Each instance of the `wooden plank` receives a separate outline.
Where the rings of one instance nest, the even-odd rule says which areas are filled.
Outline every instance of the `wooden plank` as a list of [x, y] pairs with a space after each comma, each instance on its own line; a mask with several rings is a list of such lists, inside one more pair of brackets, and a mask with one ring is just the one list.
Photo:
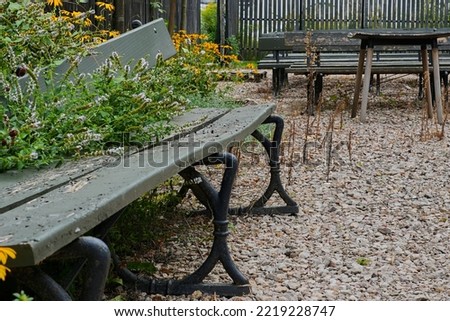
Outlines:
[[433, 44], [432, 49], [432, 61], [433, 69], [437, 72], [433, 72], [434, 82], [435, 104], [436, 105], [437, 119], [439, 124], [442, 124], [444, 119], [443, 118], [443, 111], [441, 95], [441, 83], [439, 65], [439, 56], [438, 47]]
[[[360, 121], [362, 122], [366, 122], [367, 115], [367, 111], [368, 97], [371, 78], [371, 73], [373, 58], [373, 47], [368, 47], [367, 49], [366, 58], [366, 62], [364, 74], [362, 93], [361, 109], [360, 114]], [[356, 98], [356, 93], [355, 96]]]
[[[416, 64], [411, 66], [407, 65], [398, 65], [387, 66], [374, 64], [372, 67], [372, 74], [422, 74], [422, 67]], [[314, 68], [315, 71], [320, 73], [324, 75], [353, 75], [357, 74], [357, 67], [358, 67], [356, 62], [352, 62], [351, 64], [341, 65], [322, 65]], [[310, 71], [310, 67], [305, 65], [297, 65], [293, 64], [288, 69], [287, 67], [286, 72], [291, 73], [303, 74], [307, 75]], [[447, 66], [446, 70], [449, 71], [449, 66]], [[432, 72], [433, 68], [430, 68], [431, 73]]]
[[49, 192], [34, 200], [0, 215], [0, 245], [10, 247], [17, 251], [17, 258], [8, 262], [13, 266], [37, 265], [50, 255], [85, 233], [145, 193], [176, 174], [184, 167], [217, 152], [224, 151], [231, 144], [242, 140], [253, 132], [275, 109], [275, 104], [244, 107], [234, 109], [208, 126], [201, 129], [177, 143], [160, 145], [122, 159], [113, 166], [100, 168], [92, 173]]
[[265, 24], [265, 19], [266, 15], [264, 9], [266, 5], [267, 0], [263, 0], [259, 7], [259, 13], [258, 15], [262, 21], [261, 26], [260, 26], [262, 34], [258, 35], [260, 39], [263, 33], [264, 34], [268, 33], [267, 24], [266, 22]]
[[[348, 31], [342, 30], [329, 30], [325, 32], [312, 32], [311, 39], [312, 43], [316, 46], [318, 51], [354, 51], [359, 50], [360, 45], [360, 41], [348, 37]], [[307, 36], [307, 32], [297, 31], [299, 32], [285, 32], [285, 44], [292, 47], [294, 51], [298, 51], [302, 52], [306, 50], [305, 40]]]
[[362, 30], [353, 31], [348, 33], [348, 37], [354, 37], [360, 39], [368, 39], [375, 36], [380, 40], [385, 39], [398, 39], [400, 44], [400, 40], [423, 40], [421, 39], [429, 40], [430, 36], [438, 38], [444, 38], [449, 36], [450, 30], [446, 28], [438, 29], [427, 28], [425, 29], [403, 29], [399, 30], [387, 29], [381, 29], [368, 31]]
[[300, 16], [298, 30], [306, 30], [305, 13], [305, 6], [306, 8], [305, 0], [300, 0], [299, 5], [299, 9], [298, 7], [299, 13], [299, 18]]
[[248, 20], [247, 7], [248, 9], [247, 3], [243, 1], [240, 8], [241, 10], [241, 15], [240, 13], [241, 18], [240, 20], [241, 32], [243, 41], [241, 43], [241, 47], [244, 53], [244, 54], [248, 55], [248, 47], [249, 49], [248, 40]]
[[292, 50], [292, 47], [286, 45], [285, 43], [284, 36], [284, 32], [272, 32], [274, 33], [269, 33], [260, 35], [259, 40], [258, 50], [263, 51], [270, 51], [277, 50], [281, 51], [288, 50]]

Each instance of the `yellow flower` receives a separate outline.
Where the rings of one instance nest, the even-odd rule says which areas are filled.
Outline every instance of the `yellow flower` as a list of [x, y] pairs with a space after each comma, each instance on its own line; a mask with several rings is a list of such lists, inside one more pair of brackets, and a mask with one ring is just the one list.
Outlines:
[[106, 18], [104, 16], [100, 15], [95, 15], [94, 17], [96, 21], [102, 22], [106, 20]]
[[0, 247], [0, 280], [5, 280], [7, 271], [8, 273], [11, 270], [2, 264], [6, 264], [8, 257], [15, 259], [16, 257], [16, 253], [13, 249], [5, 247]]
[[120, 34], [119, 31], [111, 30], [113, 31], [109, 31], [108, 33], [109, 37], [113, 38], [118, 36]]
[[7, 272], [11, 272], [9, 271], [11, 270], [6, 267], [2, 265], [0, 265], [0, 280], [1, 280], [5, 281], [6, 275]]
[[87, 42], [91, 40], [91, 36], [86, 34], [85, 35], [81, 35], [81, 37], [78, 37], [79, 40], [84, 43], [85, 42]]
[[77, 18], [81, 17], [83, 14], [83, 12], [77, 11], [73, 11], [72, 13], [72, 17]]
[[96, 2], [96, 5], [100, 7], [101, 8], [103, 8], [111, 12], [114, 11], [115, 8], [113, 4], [108, 3], [104, 2]]
[[72, 16], [72, 12], [71, 12], [67, 10], [61, 10], [60, 13], [61, 15], [68, 16]]
[[6, 264], [8, 257], [15, 259], [16, 257], [16, 253], [13, 249], [5, 247], [0, 247], [0, 264]]
[[92, 21], [88, 18], [87, 17], [84, 21], [84, 25], [87, 27], [91, 26], [92, 25]]
[[59, 6], [59, 7], [63, 6], [62, 0], [48, 0], [46, 1], [48, 5], [55, 7]]

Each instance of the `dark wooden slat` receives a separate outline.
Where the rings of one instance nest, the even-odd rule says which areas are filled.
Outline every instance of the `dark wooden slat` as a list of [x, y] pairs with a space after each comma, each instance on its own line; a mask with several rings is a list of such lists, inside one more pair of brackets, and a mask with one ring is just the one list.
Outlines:
[[[312, 32], [311, 37], [311, 41], [317, 49], [319, 51], [340, 51], [359, 50], [360, 45], [360, 41], [355, 39], [349, 38], [348, 35], [349, 32], [344, 30], [330, 30], [325, 32]], [[307, 32], [289, 32], [285, 33], [285, 42], [286, 46], [292, 47], [294, 51], [304, 52], [307, 48], [306, 49], [305, 41], [307, 37]]]

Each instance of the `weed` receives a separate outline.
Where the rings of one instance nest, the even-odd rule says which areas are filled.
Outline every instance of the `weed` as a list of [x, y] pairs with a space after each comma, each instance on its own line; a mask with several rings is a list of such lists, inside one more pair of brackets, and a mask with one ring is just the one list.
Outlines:
[[371, 262], [370, 259], [364, 257], [361, 257], [357, 258], [356, 262], [360, 265], [362, 266], [366, 266], [370, 265]]
[[23, 290], [18, 293], [14, 293], [13, 296], [15, 297], [14, 301], [33, 301], [34, 299], [34, 298], [28, 295], [27, 295]]

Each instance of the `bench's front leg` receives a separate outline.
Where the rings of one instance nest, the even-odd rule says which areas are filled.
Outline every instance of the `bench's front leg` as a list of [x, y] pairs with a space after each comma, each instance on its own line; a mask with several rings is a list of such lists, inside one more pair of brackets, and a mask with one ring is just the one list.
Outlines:
[[[114, 265], [119, 276], [139, 290], [152, 294], [175, 295], [190, 294], [197, 290], [207, 293], [214, 293], [226, 296], [244, 295], [250, 292], [249, 281], [238, 269], [232, 259], [227, 243], [227, 238], [229, 234], [227, 218], [232, 187], [237, 171], [238, 162], [234, 155], [227, 153], [220, 153], [208, 157], [202, 161], [186, 168], [179, 173], [186, 181], [185, 186], [190, 188], [195, 195], [213, 216], [214, 230], [214, 240], [209, 255], [202, 265], [194, 272], [180, 280], [170, 279], [171, 280], [141, 278], [123, 266], [117, 256], [113, 254]], [[214, 165], [216, 164], [225, 164], [225, 171], [222, 178], [220, 190], [216, 190], [205, 177], [193, 167], [199, 165]], [[232, 284], [214, 284], [202, 282], [220, 261], [233, 282]]]
[[[219, 293], [223, 295], [240, 295], [248, 293], [250, 289], [248, 279], [239, 271], [231, 257], [227, 243], [227, 238], [229, 234], [227, 217], [229, 208], [229, 204], [233, 183], [237, 173], [238, 162], [235, 156], [229, 153], [218, 153], [207, 158], [195, 165], [206, 165], [225, 164], [225, 170], [221, 183], [220, 190], [216, 191], [206, 178], [192, 166], [185, 169], [180, 174], [188, 183], [194, 194], [202, 199], [202, 203], [206, 203], [207, 207], [213, 214], [214, 234], [214, 241], [209, 255], [205, 261], [195, 272], [173, 285], [172, 292], [190, 293], [198, 289], [204, 292], [214, 293]], [[205, 277], [209, 274], [219, 261], [221, 262], [226, 271], [233, 281], [233, 284], [212, 284], [210, 285], [202, 283]]]
[[47, 260], [50, 262], [54, 261], [58, 262], [71, 259], [81, 259], [80, 264], [75, 263], [73, 266], [75, 271], [71, 276], [69, 282], [58, 282], [51, 276], [45, 272], [40, 267], [34, 266], [32, 267], [18, 268], [15, 274], [19, 282], [32, 289], [41, 300], [71, 300], [71, 296], [68, 294], [67, 289], [71, 284], [73, 280], [80, 272], [82, 268], [86, 271], [82, 292], [80, 295], [80, 300], [94, 301], [103, 299], [104, 291], [105, 286], [110, 267], [111, 257], [108, 246], [101, 240], [95, 237], [87, 236], [82, 236], [60, 250]]

